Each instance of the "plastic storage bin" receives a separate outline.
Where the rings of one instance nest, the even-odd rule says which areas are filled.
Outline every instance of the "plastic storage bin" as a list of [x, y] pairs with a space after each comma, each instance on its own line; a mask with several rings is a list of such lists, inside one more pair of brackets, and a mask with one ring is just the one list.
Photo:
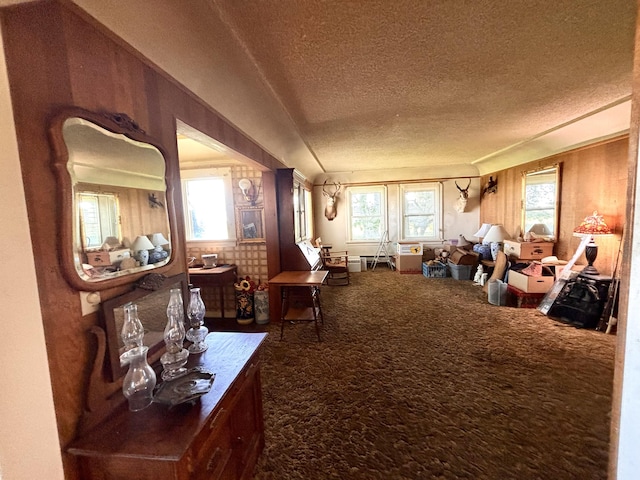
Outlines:
[[423, 261], [423, 275], [428, 278], [445, 278], [447, 275], [447, 266], [440, 262], [435, 262], [430, 265]]
[[461, 265], [455, 264], [449, 261], [448, 266], [451, 273], [451, 277], [457, 280], [470, 280], [472, 276], [472, 272], [473, 266], [471, 265]]

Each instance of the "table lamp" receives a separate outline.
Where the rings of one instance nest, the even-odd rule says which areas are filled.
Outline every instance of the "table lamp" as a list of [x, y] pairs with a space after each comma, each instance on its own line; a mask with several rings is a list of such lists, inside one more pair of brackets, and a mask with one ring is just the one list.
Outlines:
[[606, 224], [602, 216], [598, 215], [596, 210], [591, 216], [587, 216], [579, 226], [574, 229], [573, 235], [577, 237], [582, 237], [589, 236], [590, 240], [585, 249], [585, 256], [589, 264], [582, 270], [581, 274], [590, 275], [599, 275], [598, 270], [592, 265], [597, 258], [598, 248], [595, 242], [595, 236], [599, 236], [612, 235], [612, 231]]
[[146, 235], [138, 235], [131, 246], [131, 249], [134, 253], [134, 258], [139, 261], [141, 266], [145, 266], [148, 264], [149, 256], [149, 250], [153, 250], [155, 247]]
[[510, 239], [511, 237], [507, 232], [502, 225], [496, 224], [491, 227], [484, 238], [483, 243], [491, 243], [491, 251], [492, 259], [495, 261], [497, 257], [497, 253], [503, 248], [503, 243], [505, 239]]
[[488, 223], [483, 223], [481, 227], [479, 229], [473, 236], [477, 237], [480, 243], [484, 243], [483, 239], [489, 231], [492, 226], [492, 224]]

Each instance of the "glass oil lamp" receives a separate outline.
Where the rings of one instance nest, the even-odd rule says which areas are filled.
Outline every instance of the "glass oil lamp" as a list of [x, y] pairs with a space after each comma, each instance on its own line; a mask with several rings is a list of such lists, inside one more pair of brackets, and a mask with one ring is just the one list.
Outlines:
[[164, 339], [166, 351], [160, 359], [163, 369], [161, 376], [163, 380], [168, 381], [178, 378], [184, 375], [187, 371], [185, 367], [187, 362], [189, 353], [187, 349], [183, 348], [183, 344], [185, 336], [184, 317], [184, 310], [180, 288], [170, 290], [170, 298], [167, 310], [167, 322], [164, 332]]
[[192, 354], [202, 353], [208, 348], [205, 339], [209, 331], [204, 325], [204, 318], [206, 313], [206, 309], [200, 293], [200, 288], [192, 287], [190, 290], [190, 299], [187, 311], [187, 315], [190, 327], [186, 334], [186, 339], [193, 343], [188, 347], [188, 351]]

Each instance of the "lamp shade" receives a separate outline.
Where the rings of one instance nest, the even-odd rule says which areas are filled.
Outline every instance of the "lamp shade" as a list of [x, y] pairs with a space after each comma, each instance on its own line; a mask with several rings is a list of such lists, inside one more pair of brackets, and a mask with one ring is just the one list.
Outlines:
[[472, 244], [470, 243], [472, 242], [467, 241], [463, 234], [459, 235], [458, 240], [457, 246], [460, 247], [466, 247]]
[[498, 224], [492, 226], [484, 237], [484, 242], [488, 242], [493, 243], [493, 242], [500, 243], [507, 239], [511, 238], [503, 226]]
[[131, 246], [131, 248], [134, 252], [142, 250], [150, 250], [154, 249], [154, 246], [147, 236], [141, 235], [136, 237], [136, 238]]
[[578, 236], [589, 235], [608, 235], [612, 234], [612, 232], [605, 222], [602, 216], [597, 214], [597, 211], [594, 211], [592, 215], [585, 218], [579, 226], [574, 229], [574, 235]]
[[488, 223], [483, 223], [481, 227], [479, 229], [473, 236], [474, 236], [478, 238], [484, 238], [489, 231], [492, 226], [492, 224]]
[[155, 234], [148, 235], [148, 237], [154, 247], [166, 245], [170, 244], [169, 243], [169, 242], [164, 236], [162, 233], [153, 233]]
[[532, 225], [532, 227], [527, 231], [538, 235], [551, 235], [551, 233], [548, 228], [546, 224], [539, 223]]

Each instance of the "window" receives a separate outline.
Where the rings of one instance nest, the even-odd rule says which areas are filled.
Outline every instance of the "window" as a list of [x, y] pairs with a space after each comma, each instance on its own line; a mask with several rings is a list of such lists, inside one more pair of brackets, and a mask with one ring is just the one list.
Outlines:
[[386, 219], [387, 215], [386, 206], [386, 187], [382, 186], [371, 186], [369, 187], [350, 187], [347, 191], [348, 214], [349, 218], [348, 225], [348, 241], [379, 241], [383, 234], [387, 229]]
[[186, 233], [188, 241], [212, 241], [235, 240], [235, 231], [230, 168], [216, 168], [216, 169], [181, 170], [183, 196], [185, 213]]
[[295, 239], [296, 243], [310, 239], [312, 218], [311, 213], [311, 192], [305, 189], [303, 184], [295, 179], [294, 181], [293, 193], [294, 215]]
[[423, 184], [412, 184], [402, 185], [400, 189], [401, 193], [401, 200], [400, 204], [401, 212], [401, 234], [400, 236], [402, 240], [440, 240], [441, 194], [441, 185], [438, 183], [425, 183]]
[[120, 238], [120, 229], [117, 196], [114, 194], [103, 194], [87, 192], [81, 192], [77, 194], [80, 213], [82, 238], [84, 243], [83, 248], [89, 248], [100, 247], [107, 237], [111, 237]]
[[523, 232], [527, 232], [532, 231], [537, 234], [548, 236], [556, 236], [557, 205], [559, 197], [558, 187], [559, 171], [559, 166], [548, 167], [541, 170], [524, 173], [523, 180], [523, 199], [522, 226]]

